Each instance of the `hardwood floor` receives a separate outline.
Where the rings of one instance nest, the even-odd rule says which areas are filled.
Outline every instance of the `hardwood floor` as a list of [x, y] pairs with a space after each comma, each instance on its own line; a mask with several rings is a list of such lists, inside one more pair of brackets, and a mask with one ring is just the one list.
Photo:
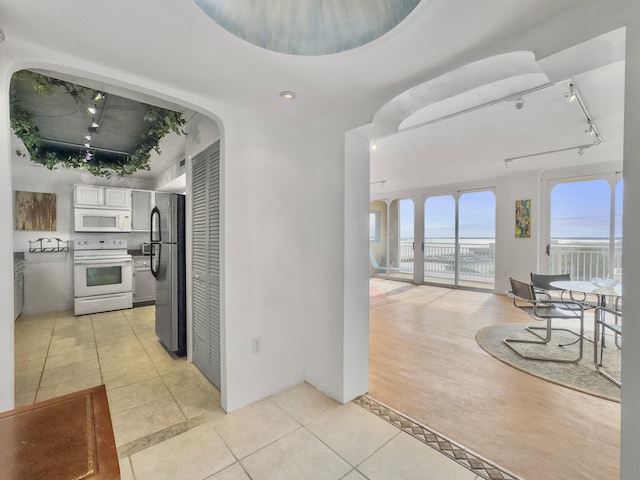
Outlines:
[[[619, 479], [620, 404], [585, 394], [539, 379], [508, 366], [483, 351], [475, 342], [475, 333], [485, 326], [497, 323], [530, 322], [529, 317], [517, 310], [505, 296], [486, 293], [395, 283], [403, 292], [372, 301], [370, 312], [370, 396], [392, 407], [517, 475], [530, 480]], [[393, 288], [394, 283], [372, 278], [372, 291]]]

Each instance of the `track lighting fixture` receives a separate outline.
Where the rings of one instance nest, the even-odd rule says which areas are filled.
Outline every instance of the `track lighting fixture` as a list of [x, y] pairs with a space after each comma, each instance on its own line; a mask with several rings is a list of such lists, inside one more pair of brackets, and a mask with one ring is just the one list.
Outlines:
[[[387, 138], [441, 122], [464, 115], [505, 102], [514, 102], [515, 109], [520, 110], [524, 108], [524, 96], [552, 87], [564, 86], [566, 82], [559, 82], [546, 84], [504, 97], [441, 117], [430, 120], [375, 138], [370, 145], [371, 150], [376, 150], [378, 147], [378, 142]], [[503, 164], [504, 168], [508, 168], [513, 161], [526, 158], [574, 150], [576, 150], [578, 155], [583, 155], [585, 150], [600, 145], [603, 141], [595, 124], [589, 114], [582, 100], [575, 84], [571, 82], [568, 85], [568, 91], [562, 94], [569, 101], [577, 104], [586, 122], [586, 126], [585, 133], [592, 137], [591, 143], [573, 146], [547, 151], [537, 152], [525, 155], [504, 159]], [[379, 183], [383, 185], [385, 181], [379, 181], [370, 183], [372, 184]]]
[[503, 160], [503, 165], [505, 169], [513, 162], [517, 160], [539, 156], [550, 154], [557, 153], [574, 150], [577, 150], [579, 156], [583, 155], [585, 150], [598, 146], [602, 142], [598, 138], [594, 143], [569, 147], [546, 151], [508, 158]]

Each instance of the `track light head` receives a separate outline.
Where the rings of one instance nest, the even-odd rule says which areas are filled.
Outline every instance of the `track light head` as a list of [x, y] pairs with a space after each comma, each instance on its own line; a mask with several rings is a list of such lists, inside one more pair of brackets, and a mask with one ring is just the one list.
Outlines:
[[577, 97], [577, 92], [575, 87], [573, 83], [569, 84], [569, 91], [564, 94], [565, 98], [566, 98], [571, 102], [575, 101]]

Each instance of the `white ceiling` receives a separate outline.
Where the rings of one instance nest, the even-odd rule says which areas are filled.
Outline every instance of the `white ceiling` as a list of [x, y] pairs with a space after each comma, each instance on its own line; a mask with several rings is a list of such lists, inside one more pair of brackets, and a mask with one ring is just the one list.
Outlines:
[[[624, 30], [620, 29], [539, 61], [540, 73], [533, 75], [531, 68], [511, 69], [508, 78], [498, 82], [492, 75], [492, 81], [477, 88], [470, 88], [487, 65], [496, 70], [496, 64], [484, 61], [478, 62], [478, 68], [446, 75], [447, 88], [469, 74], [464, 91], [428, 105], [409, 114], [411, 99], [400, 97], [381, 109], [381, 117], [393, 118], [393, 103], [401, 103], [407, 115], [394, 131], [375, 140], [377, 148], [371, 154], [371, 190], [376, 193], [404, 191], [424, 187], [465, 182], [480, 178], [493, 178], [524, 171], [561, 168], [621, 160], [624, 101]], [[600, 135], [602, 143], [596, 147], [582, 149], [582, 155], [576, 147], [594, 144], [594, 137], [589, 135], [586, 117], [577, 101], [568, 101], [569, 83], [575, 84], [588, 115]], [[421, 86], [422, 91], [429, 92], [429, 85], [444, 83], [435, 78]], [[598, 54], [585, 55], [585, 48], [589, 52], [606, 42], [610, 48], [600, 48]], [[516, 94], [539, 86], [543, 88], [521, 96]], [[520, 110], [515, 107], [518, 97], [525, 103]], [[405, 95], [419, 96], [417, 87]], [[505, 167], [504, 159], [514, 159]], [[560, 72], [567, 77], [555, 79]], [[428, 95], [424, 93], [420, 96], [423, 102]], [[567, 149], [566, 151], [542, 154]]]
[[[248, 43], [220, 27], [191, 0], [64, 0], [51, 5], [38, 0], [0, 0], [0, 26], [7, 37], [0, 49], [35, 48], [73, 69], [78, 62], [93, 67], [94, 80], [107, 81], [114, 70], [123, 73], [117, 82], [135, 88], [141, 81], [147, 89], [173, 92], [172, 101], [179, 104], [182, 91], [184, 98], [201, 96], [267, 115], [277, 124], [318, 127], [338, 121], [351, 124], [353, 128], [371, 122], [376, 111], [405, 91], [487, 57], [518, 51], [531, 52], [540, 69], [553, 83], [571, 76], [578, 85], [605, 143], [584, 153], [581, 161], [588, 161], [595, 151], [600, 151], [599, 157], [622, 158], [619, 149], [622, 96], [622, 64], [590, 64], [584, 50], [569, 53], [565, 60], [546, 66], [543, 60], [602, 33], [604, 24], [614, 30], [625, 21], [607, 2], [589, 0], [422, 0], [397, 27], [366, 45], [336, 54], [307, 56], [277, 53]], [[428, 127], [424, 132], [414, 131], [400, 142], [400, 136], [387, 139], [372, 159], [372, 180], [387, 179], [386, 189], [399, 190], [415, 186], [398, 175], [419, 179], [422, 184], [461, 181], [468, 175], [489, 176], [503, 174], [502, 157], [541, 151], [581, 139], [579, 115], [557, 98], [556, 88], [525, 97], [525, 108], [517, 110], [508, 102]], [[298, 93], [294, 102], [285, 103], [278, 94], [285, 89]], [[528, 162], [517, 161], [507, 170], [516, 171]], [[566, 157], [576, 158], [575, 152], [567, 152]], [[636, 8], [624, 1], [626, 10]]]

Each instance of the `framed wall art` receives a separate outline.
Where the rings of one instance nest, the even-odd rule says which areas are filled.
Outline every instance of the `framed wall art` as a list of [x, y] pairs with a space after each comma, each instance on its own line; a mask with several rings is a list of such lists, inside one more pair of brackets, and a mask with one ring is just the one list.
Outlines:
[[56, 231], [56, 194], [18, 191], [15, 191], [15, 230], [44, 231]]
[[530, 238], [531, 234], [531, 200], [516, 200], [515, 217], [515, 238]]

